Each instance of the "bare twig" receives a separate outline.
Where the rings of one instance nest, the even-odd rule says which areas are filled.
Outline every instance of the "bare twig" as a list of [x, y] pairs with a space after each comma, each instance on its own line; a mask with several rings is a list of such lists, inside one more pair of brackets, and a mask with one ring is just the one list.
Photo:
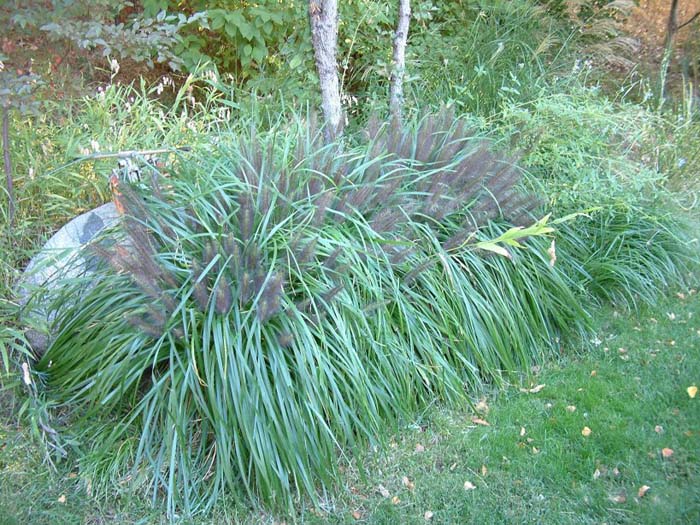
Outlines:
[[695, 21], [699, 16], [700, 18], [700, 11], [699, 11], [693, 15], [690, 19], [683, 23], [679, 25], [677, 29], [679, 30], [689, 25]]
[[115, 152], [110, 152], [102, 153], [98, 152], [88, 155], [74, 158], [71, 162], [100, 159], [115, 158], [127, 158], [139, 156], [154, 155], [169, 153], [176, 151], [190, 151], [191, 148], [187, 147], [179, 147], [177, 148], [166, 148], [146, 150], [127, 150]]
[[8, 208], [9, 212], [9, 223], [11, 227], [14, 223], [15, 209], [15, 202], [13, 184], [12, 170], [10, 153], [9, 134], [9, 107], [3, 107], [2, 122], [2, 137], [3, 143], [4, 169], [6, 177], [8, 198], [9, 204]]

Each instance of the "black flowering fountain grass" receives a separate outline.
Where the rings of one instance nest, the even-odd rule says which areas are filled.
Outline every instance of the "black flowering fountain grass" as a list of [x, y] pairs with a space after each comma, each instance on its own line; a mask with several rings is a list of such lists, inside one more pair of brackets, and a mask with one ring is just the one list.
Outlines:
[[549, 264], [548, 241], [531, 236], [523, 249], [504, 250], [508, 258], [479, 248], [515, 224], [531, 223], [539, 200], [519, 190], [519, 171], [513, 159], [501, 158], [450, 115], [428, 116], [403, 131], [371, 123], [364, 135], [340, 145], [322, 145], [319, 134], [300, 121], [260, 135], [219, 140], [219, 146], [192, 159], [152, 185], [124, 185], [116, 203], [124, 212], [117, 229], [86, 247], [100, 262], [89, 279], [71, 279], [53, 295], [53, 342], [35, 366], [43, 382], [41, 395], [69, 414], [71, 436], [79, 445], [81, 470], [96, 490], [123, 485], [166, 500], [170, 513], [204, 510], [223, 494], [240, 494], [270, 507], [289, 508], [298, 496], [314, 499], [335, 481], [348, 453], [379, 435], [386, 424], [438, 397], [450, 403], [466, 403], [484, 382], [498, 382], [522, 371], [551, 349], [561, 329], [580, 330], [587, 320], [565, 275]]

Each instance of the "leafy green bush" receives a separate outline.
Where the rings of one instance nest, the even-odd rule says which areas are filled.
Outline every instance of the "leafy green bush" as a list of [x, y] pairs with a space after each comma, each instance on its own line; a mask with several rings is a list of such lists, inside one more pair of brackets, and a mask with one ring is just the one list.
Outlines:
[[599, 89], [568, 84], [568, 92], [545, 93], [528, 104], [519, 105], [511, 104], [504, 106], [502, 131], [512, 136], [526, 152], [522, 161], [528, 169], [530, 183], [548, 197], [552, 212], [560, 215], [588, 210], [591, 216], [562, 225], [559, 248], [563, 256], [559, 260], [573, 280], [594, 297], [617, 301], [631, 306], [641, 302], [652, 303], [661, 291], [684, 280], [697, 262], [689, 227], [674, 195], [666, 188], [667, 176], [657, 169], [659, 151], [678, 154], [681, 147], [672, 144], [665, 135], [670, 126], [663, 116], [652, 112], [640, 105], [611, 101]]
[[104, 262], [95, 276], [69, 282], [55, 298], [55, 340], [35, 368], [47, 400], [69, 411], [71, 434], [82, 450], [81, 469], [98, 488], [113, 483], [165, 496], [170, 510], [200, 511], [223, 493], [241, 493], [270, 505], [291, 507], [295, 494], [317, 498], [320, 489], [333, 483], [348, 452], [379, 436], [384, 425], [438, 397], [452, 403], [465, 403], [483, 381], [499, 382], [541, 359], [563, 332], [584, 328], [587, 320], [566, 277], [548, 262], [547, 244], [537, 238], [538, 228], [521, 230], [530, 249], [508, 251], [509, 259], [484, 250], [507, 229], [505, 221], [528, 221], [539, 200], [518, 191], [519, 171], [510, 160], [496, 157], [484, 142], [447, 117], [427, 117], [405, 132], [370, 123], [365, 138], [327, 147], [306, 120], [282, 121], [268, 133], [209, 135], [219, 145], [182, 163], [153, 187], [122, 188], [119, 202], [127, 211], [120, 228], [91, 249]]

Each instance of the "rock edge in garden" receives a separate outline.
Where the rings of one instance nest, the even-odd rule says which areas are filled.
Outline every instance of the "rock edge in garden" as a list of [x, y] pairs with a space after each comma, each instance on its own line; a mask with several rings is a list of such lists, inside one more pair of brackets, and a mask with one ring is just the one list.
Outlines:
[[25, 334], [35, 354], [40, 356], [48, 349], [52, 335], [49, 327], [56, 313], [48, 311], [52, 293], [57, 290], [64, 280], [78, 277], [92, 272], [92, 263], [83, 248], [106, 229], [116, 225], [120, 216], [114, 203], [110, 202], [73, 218], [48, 240], [38, 254], [32, 258], [16, 288], [19, 303], [23, 307], [22, 322], [26, 328]]

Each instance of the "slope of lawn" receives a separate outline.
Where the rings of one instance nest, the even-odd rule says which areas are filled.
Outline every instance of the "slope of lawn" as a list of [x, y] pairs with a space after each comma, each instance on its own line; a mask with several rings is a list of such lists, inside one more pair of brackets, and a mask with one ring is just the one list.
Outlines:
[[[692, 398], [687, 388], [700, 385], [700, 303], [696, 289], [685, 289], [660, 301], [655, 307], [633, 314], [606, 308], [596, 315], [596, 331], [590, 340], [562, 349], [561, 358], [543, 368], [528, 382], [494, 393], [475, 406], [479, 413], [430, 408], [417, 421], [387, 433], [387, 446], [372, 448], [359, 461], [365, 468], [345, 472], [345, 483], [337, 499], [329, 499], [323, 512], [300, 509], [297, 515], [286, 520], [316, 523], [451, 523], [697, 523], [700, 516], [700, 394]], [[0, 429], [0, 523], [160, 523], [164, 517], [135, 499], [96, 501], [89, 496], [89, 487], [75, 474], [59, 465], [54, 474], [46, 469], [41, 452], [32, 444], [28, 429], [16, 426], [6, 414]], [[282, 519], [237, 505], [220, 505], [204, 523], [280, 523]]]

